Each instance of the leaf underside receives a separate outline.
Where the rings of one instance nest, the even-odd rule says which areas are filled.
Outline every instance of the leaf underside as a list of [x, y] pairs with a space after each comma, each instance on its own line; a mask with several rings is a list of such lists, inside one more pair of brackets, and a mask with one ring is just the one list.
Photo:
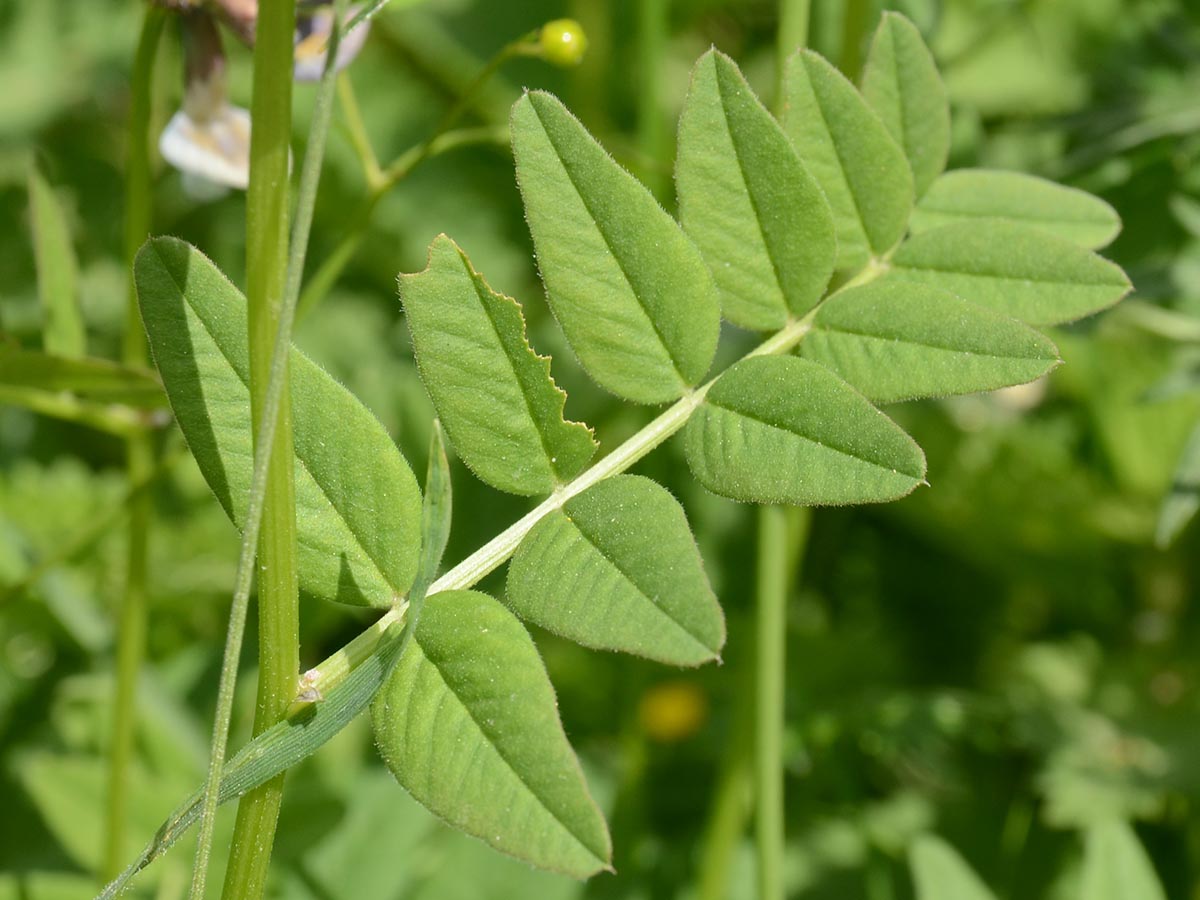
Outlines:
[[527, 495], [549, 493], [556, 485], [577, 475], [594, 454], [596, 445], [587, 426], [563, 420], [565, 394], [552, 382], [549, 359], [537, 356], [527, 342], [521, 309], [516, 301], [491, 290], [456, 244], [443, 234], [431, 244], [426, 271], [400, 277], [399, 286], [419, 370], [439, 416], [459, 457], [484, 481], [501, 490]]
[[529, 226], [551, 309], [582, 366], [603, 387], [634, 402], [659, 403], [676, 399], [705, 376], [715, 352], [719, 331], [719, 305], [715, 285], [696, 248], [644, 186], [619, 166], [559, 101], [544, 92], [529, 92], [514, 105], [511, 124], [514, 159]]
[[629, 652], [670, 664], [692, 666], [716, 659], [725, 640], [724, 620], [681, 506], [663, 486], [640, 476], [616, 475], [595, 485], [540, 521], [521, 543], [508, 571], [507, 603], [519, 616], [588, 647]]
[[916, 26], [899, 13], [885, 12], [876, 31], [863, 72], [862, 92], [867, 102], [905, 153], [913, 176], [916, 197], [922, 196], [944, 168], [950, 148], [950, 115], [947, 94], [933, 59]]
[[372, 706], [372, 719], [379, 749], [391, 772], [412, 796], [451, 825], [533, 865], [583, 878], [609, 867], [611, 848], [606, 825], [590, 794], [559, 720], [554, 692], [534, 644], [520, 622], [496, 600], [475, 591], [448, 591], [428, 598], [414, 638]]
[[[380, 423], [355, 397], [300, 352], [293, 350], [289, 361], [296, 463], [296, 512], [300, 587], [314, 596], [350, 604], [387, 607], [408, 590], [416, 573], [422, 498], [411, 470]], [[134, 267], [139, 303], [155, 360], [176, 418], [208, 484], [236, 525], [244, 521], [253, 468], [246, 310], [244, 297], [204, 255], [181, 240], [155, 237], [140, 250]]]
[[775, 329], [784, 326], [789, 314], [802, 315], [818, 302], [831, 276], [836, 256], [836, 242], [831, 211], [820, 189], [804, 167], [780, 126], [760, 103], [733, 61], [714, 50], [703, 55], [696, 65], [680, 121], [676, 171], [682, 227], [696, 243], [716, 280], [725, 317], [735, 324], [752, 329]]
[[1110, 205], [1091, 194], [1024, 173], [981, 169], [962, 169], [946, 173], [935, 181], [913, 212], [910, 227], [914, 234], [951, 224], [973, 222], [982, 219], [994, 219], [1041, 230], [1087, 249], [1099, 249], [1112, 241], [1122, 228], [1120, 218]]
[[892, 248], [904, 234], [914, 197], [912, 175], [904, 153], [853, 85], [827, 61], [811, 51], [803, 50], [789, 58], [786, 63], [782, 123], [803, 161], [826, 195], [833, 212], [838, 244], [838, 269], [856, 269]]
[[1118, 266], [1080, 247], [1041, 231], [994, 220], [951, 224], [913, 235], [894, 254], [892, 277], [946, 290], [974, 303], [1034, 325], [1051, 325], [1073, 321], [1114, 305], [1128, 292], [1131, 284]]
[[804, 357], [825, 365], [875, 403], [986, 391], [1031, 381], [1051, 370], [1058, 362], [1058, 351], [1049, 339], [1020, 322], [975, 305], [936, 288], [885, 279], [835, 295], [822, 305], [800, 349]]
[[699, 482], [713, 492], [743, 502], [824, 505], [881, 502], [904, 496], [924, 481], [925, 456], [913, 440], [851, 387], [818, 363], [793, 357], [760, 357], [744, 360], [727, 371], [709, 391], [704, 403], [688, 423], [684, 437], [688, 461]]

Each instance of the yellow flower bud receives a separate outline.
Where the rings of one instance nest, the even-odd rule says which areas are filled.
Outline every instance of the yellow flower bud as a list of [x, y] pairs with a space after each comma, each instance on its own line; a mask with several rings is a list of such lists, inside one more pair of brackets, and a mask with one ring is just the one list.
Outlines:
[[539, 42], [542, 57], [552, 64], [562, 67], [577, 66], [582, 60], [587, 48], [587, 39], [582, 27], [575, 19], [558, 19], [546, 23], [540, 31]]

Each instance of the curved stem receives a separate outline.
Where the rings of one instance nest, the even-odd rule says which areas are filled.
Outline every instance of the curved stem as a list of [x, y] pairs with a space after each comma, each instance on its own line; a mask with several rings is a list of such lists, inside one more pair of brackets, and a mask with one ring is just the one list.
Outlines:
[[[102, 876], [107, 881], [120, 869], [127, 818], [128, 773], [134, 750], [137, 683], [145, 652], [146, 632], [146, 563], [151, 511], [148, 492], [139, 489], [130, 493], [125, 587], [119, 615], [112, 742], [109, 757], [105, 842]], [[154, 64], [165, 20], [165, 11], [151, 6], [146, 9], [133, 65], [126, 174], [124, 237], [124, 263], [131, 274], [134, 256], [149, 232], [151, 219], [150, 126]], [[156, 466], [150, 436], [140, 429], [131, 432], [126, 443], [126, 471], [131, 485], [148, 484]], [[146, 366], [148, 355], [131, 275], [121, 359], [129, 366]]]

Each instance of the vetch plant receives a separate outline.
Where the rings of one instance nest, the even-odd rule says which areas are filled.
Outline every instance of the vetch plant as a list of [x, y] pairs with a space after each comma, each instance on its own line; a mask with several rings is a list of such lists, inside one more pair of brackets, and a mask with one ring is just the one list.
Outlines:
[[[762, 106], [732, 59], [712, 49], [696, 62], [679, 126], [677, 221], [609, 154], [553, 94], [530, 90], [512, 109], [510, 128], [516, 174], [547, 300], [578, 363], [599, 386], [626, 402], [663, 407], [651, 422], [615, 448], [598, 448], [590, 428], [564, 417], [565, 396], [528, 340], [521, 303], [494, 291], [451, 237], [435, 239], [424, 271], [399, 276], [399, 295], [422, 377], [451, 448], [477, 477], [496, 489], [538, 499], [527, 515], [438, 576], [450, 520], [448, 481], [437, 430], [424, 492], [389, 435], [359, 401], [296, 349], [286, 355], [290, 383], [267, 496], [294, 498], [295, 546], [280, 543], [266, 573], [280, 566], [312, 597], [383, 611], [359, 637], [305, 676], [289, 672], [295, 702], [226, 764], [208, 802], [229, 800], [268, 783], [316, 749], [368, 705], [381, 757], [403, 787], [442, 820], [532, 865], [583, 878], [611, 868], [608, 830], [560, 724], [553, 687], [524, 620], [599, 650], [624, 651], [672, 665], [695, 666], [720, 658], [726, 627], [682, 507], [662, 486], [626, 470], [677, 433], [698, 483], [714, 493], [741, 502], [806, 506], [890, 502], [925, 484], [923, 450], [878, 407], [896, 401], [989, 390], [1036, 380], [1060, 362], [1054, 343], [1036, 328], [1073, 321], [1117, 303], [1130, 287], [1121, 269], [1092, 252], [1116, 234], [1117, 216], [1099, 200], [1037, 179], [996, 172], [943, 173], [949, 144], [948, 104], [931, 57], [911, 22], [887, 13], [872, 44], [859, 89], [816, 53], [801, 49], [785, 61], [779, 118]], [[178, 424], [218, 501], [236, 525], [245, 526], [255, 495], [255, 418], [262, 411], [263, 342], [274, 326], [247, 324], [247, 300], [199, 250], [171, 237], [146, 242], [134, 265], [139, 305], [155, 361]], [[185, 802], [103, 896], [112, 896], [202, 817], [203, 793]], [[711, 372], [723, 319], [761, 337], [725, 371]], [[279, 265], [252, 283], [250, 305], [283, 293]], [[473, 588], [510, 559], [503, 598]], [[274, 122], [275, 176], [287, 170]]]

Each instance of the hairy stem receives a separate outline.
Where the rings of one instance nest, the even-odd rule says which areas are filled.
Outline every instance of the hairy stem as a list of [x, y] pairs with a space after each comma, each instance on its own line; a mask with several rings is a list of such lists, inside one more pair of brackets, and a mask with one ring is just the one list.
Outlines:
[[[102, 871], [105, 882], [119, 870], [122, 861], [127, 820], [128, 773], [134, 750], [137, 684], [145, 650], [147, 623], [146, 598], [146, 564], [151, 508], [148, 492], [139, 489], [130, 493], [125, 589], [119, 614], [113, 728], [109, 760], [106, 827]], [[131, 273], [134, 256], [149, 232], [151, 216], [150, 125], [154, 66], [166, 15], [162, 9], [146, 7], [132, 71], [125, 191], [124, 256], [127, 272]], [[130, 485], [148, 484], [156, 466], [150, 436], [141, 428], [131, 433], [126, 442], [126, 469]], [[130, 277], [122, 358], [125, 365], [145, 366], [149, 357], [137, 305], [136, 294]]]
[[[265, 423], [273, 352], [282, 314], [288, 259], [288, 177], [295, 0], [277, 0], [259, 5], [254, 54], [250, 180], [247, 196], [247, 288], [252, 422]], [[298, 595], [291, 403], [281, 401], [274, 419], [274, 440], [259, 442], [256, 428], [256, 463], [260, 446], [268, 447], [261, 529], [258, 543], [259, 675], [254, 733], [261, 733], [284, 717], [295, 694], [298, 669]], [[282, 774], [245, 795], [239, 802], [223, 896], [229, 900], [257, 900], [263, 895], [285, 778]], [[287, 354], [275, 362], [280, 397], [288, 397]]]

